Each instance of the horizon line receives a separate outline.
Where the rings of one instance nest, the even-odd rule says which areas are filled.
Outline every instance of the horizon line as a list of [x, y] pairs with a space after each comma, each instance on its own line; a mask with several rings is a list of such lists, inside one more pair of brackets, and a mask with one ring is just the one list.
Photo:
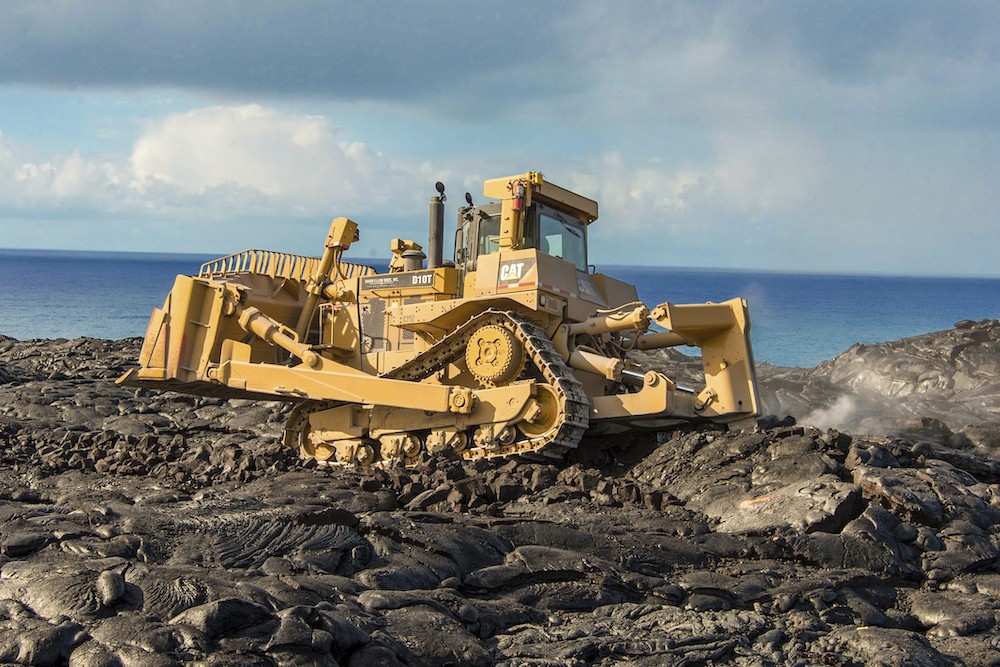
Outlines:
[[[936, 279], [973, 279], [1000, 280], [1000, 274], [982, 274], [938, 273], [922, 274], [895, 272], [836, 271], [737, 267], [685, 266], [678, 265], [622, 264], [608, 262], [590, 266], [617, 269], [664, 269], [682, 271], [736, 273], [749, 273], [783, 275], [804, 275], [838, 277], [882, 277]], [[109, 250], [27, 247], [0, 247], [0, 252], [70, 253], [98, 255], [103, 254], [192, 257], [207, 258], [225, 257], [235, 253], [191, 252], [119, 250]], [[389, 258], [377, 257], [359, 257], [350, 259], [357, 263], [373, 262], [388, 263]]]

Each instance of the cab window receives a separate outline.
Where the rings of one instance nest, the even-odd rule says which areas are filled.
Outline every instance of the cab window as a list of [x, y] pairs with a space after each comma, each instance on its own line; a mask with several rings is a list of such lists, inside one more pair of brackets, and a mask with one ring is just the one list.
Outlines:
[[537, 249], [541, 252], [564, 259], [574, 264], [578, 270], [587, 271], [585, 231], [583, 225], [573, 219], [569, 219], [557, 214], [553, 215], [543, 210], [539, 215]]

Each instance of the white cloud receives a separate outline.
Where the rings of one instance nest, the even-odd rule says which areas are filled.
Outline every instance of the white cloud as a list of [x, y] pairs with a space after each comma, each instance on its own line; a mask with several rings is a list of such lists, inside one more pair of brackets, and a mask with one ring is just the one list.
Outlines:
[[94, 204], [96, 200], [108, 206], [113, 202], [110, 195], [122, 187], [122, 175], [120, 166], [109, 162], [98, 162], [85, 159], [79, 152], [75, 151], [67, 155], [52, 157], [49, 161], [39, 162], [24, 162], [17, 166], [13, 175], [15, 182], [23, 187], [19, 193], [30, 201], [35, 200], [39, 201], [52, 200], [57, 202]]
[[629, 231], [651, 229], [650, 220], [668, 221], [675, 230], [720, 214], [748, 217], [794, 212], [817, 194], [827, 171], [825, 148], [820, 141], [803, 132], [760, 131], [752, 134], [718, 134], [712, 141], [714, 153], [699, 163], [673, 167], [663, 160], [637, 162], [614, 150], [586, 163], [584, 171], [574, 171], [566, 185], [598, 199], [604, 212], [615, 218], [617, 228]]
[[387, 159], [371, 150], [363, 143], [340, 140], [333, 131], [328, 120], [318, 116], [292, 116], [254, 104], [235, 107], [211, 107], [168, 116], [153, 123], [136, 143], [129, 160], [134, 178], [133, 187], [141, 193], [149, 193], [153, 186], [164, 186], [184, 195], [201, 199], [208, 207], [219, 190], [232, 189], [253, 194], [258, 207], [283, 208], [299, 215], [327, 211], [333, 206], [367, 209], [377, 208], [390, 200], [394, 183], [407, 180], [408, 175], [392, 167]]
[[121, 163], [86, 158], [77, 151], [66, 154], [41, 155], [37, 150], [11, 143], [0, 133], [0, 194], [3, 198], [2, 208], [29, 211], [49, 210], [60, 211], [72, 207], [94, 208], [109, 211], [118, 210], [123, 204], [123, 197], [128, 198], [124, 181], [128, 176]]
[[613, 150], [585, 163], [583, 171], [572, 171], [564, 185], [598, 200], [602, 216], [613, 217], [618, 229], [626, 231], [639, 231], [650, 228], [652, 220], [667, 215], [676, 218], [677, 213], [688, 207], [690, 191], [700, 188], [707, 175], [705, 170], [680, 168], [671, 170], [657, 163], [636, 164], [621, 153]]
[[208, 107], [166, 116], [149, 123], [129, 154], [101, 160], [76, 151], [66, 154], [41, 154], [33, 148], [10, 145], [0, 134], [0, 189], [8, 209], [44, 214], [75, 208], [113, 214], [160, 215], [185, 212], [215, 219], [236, 219], [243, 215], [328, 216], [342, 212], [370, 212], [412, 203], [412, 193], [417, 190], [415, 170], [393, 166], [386, 157], [369, 149], [364, 143], [347, 141], [337, 136], [328, 120], [320, 116], [286, 114], [258, 105]]

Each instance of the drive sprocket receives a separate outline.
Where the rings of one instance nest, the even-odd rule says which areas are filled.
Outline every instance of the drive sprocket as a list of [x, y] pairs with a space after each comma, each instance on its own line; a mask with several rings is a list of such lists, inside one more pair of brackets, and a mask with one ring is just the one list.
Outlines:
[[490, 323], [473, 332], [467, 343], [465, 357], [467, 366], [474, 377], [486, 388], [501, 386], [517, 378], [525, 367], [526, 359], [523, 345], [510, 329]]

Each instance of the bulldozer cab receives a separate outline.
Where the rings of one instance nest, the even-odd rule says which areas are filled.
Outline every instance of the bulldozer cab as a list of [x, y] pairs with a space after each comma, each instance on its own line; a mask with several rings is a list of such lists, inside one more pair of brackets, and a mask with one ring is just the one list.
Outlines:
[[[536, 182], [532, 183], [527, 196], [518, 197], [516, 186], [518, 179], [498, 179], [486, 182], [485, 193], [489, 196], [500, 196], [501, 202], [469, 207], [460, 210], [455, 247], [455, 264], [467, 271], [475, 271], [478, 257], [506, 249], [535, 249], [539, 252], [571, 262], [580, 271], [588, 271], [587, 226], [597, 218], [597, 203], [552, 184], [542, 182], [539, 173]], [[536, 174], [526, 174], [524, 180], [529, 180]]]
[[[541, 253], [561, 258], [574, 264], [578, 270], [587, 271], [587, 228], [580, 220], [567, 213], [543, 204], [534, 204], [526, 211], [520, 248], [536, 248]], [[455, 251], [456, 265], [474, 271], [478, 256], [498, 252], [501, 226], [500, 204], [475, 207], [463, 215], [463, 219], [457, 233]]]

